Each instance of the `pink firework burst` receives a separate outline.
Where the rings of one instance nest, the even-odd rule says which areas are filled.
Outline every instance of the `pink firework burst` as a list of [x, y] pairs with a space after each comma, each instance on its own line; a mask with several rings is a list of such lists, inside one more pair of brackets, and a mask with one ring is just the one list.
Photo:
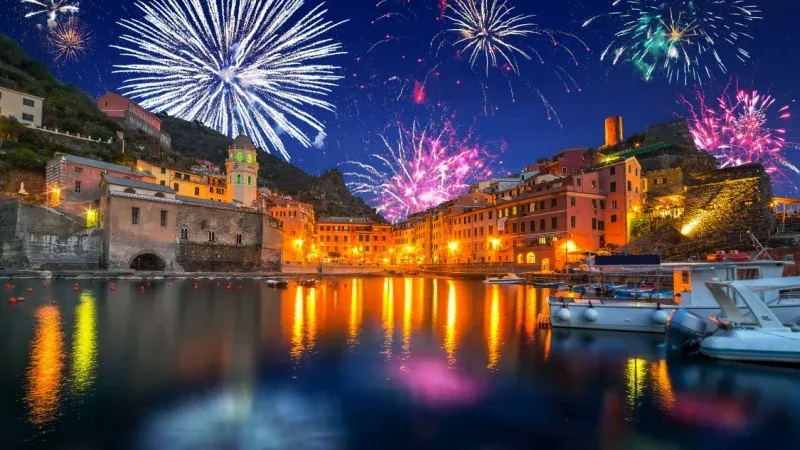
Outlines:
[[385, 134], [381, 136], [386, 152], [370, 154], [371, 162], [348, 161], [355, 169], [344, 174], [350, 178], [347, 185], [356, 194], [364, 194], [372, 198], [371, 202], [381, 214], [393, 223], [403, 220], [409, 215], [441, 204], [467, 192], [471, 184], [492, 177], [491, 160], [497, 156], [475, 142], [471, 131], [461, 139], [451, 119], [447, 119], [441, 126], [430, 124], [423, 129], [416, 120], [409, 128], [400, 123], [395, 127], [396, 139], [391, 139]]
[[775, 123], [789, 120], [791, 116], [788, 105], [780, 106], [773, 96], [753, 90], [740, 89], [737, 83], [730, 83], [720, 96], [710, 101], [705, 92], [697, 89], [694, 103], [681, 96], [681, 101], [686, 107], [689, 113], [689, 125], [694, 141], [698, 148], [705, 150], [715, 156], [722, 167], [729, 167], [752, 163], [758, 163], [762, 165], [773, 180], [789, 181], [794, 190], [798, 190], [788, 173], [800, 174], [800, 169], [786, 158], [782, 152], [790, 145], [787, 141], [785, 128], [771, 126]]

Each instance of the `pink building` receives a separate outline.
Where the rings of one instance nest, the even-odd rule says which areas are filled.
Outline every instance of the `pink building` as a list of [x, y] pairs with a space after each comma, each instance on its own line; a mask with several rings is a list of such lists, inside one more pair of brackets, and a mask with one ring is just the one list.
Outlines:
[[171, 145], [171, 140], [168, 134], [161, 132], [161, 120], [155, 115], [146, 110], [133, 101], [119, 94], [110, 91], [99, 97], [97, 101], [97, 107], [111, 117], [123, 119], [125, 124], [130, 127], [139, 129], [149, 134], [158, 139], [163, 144], [168, 147]]

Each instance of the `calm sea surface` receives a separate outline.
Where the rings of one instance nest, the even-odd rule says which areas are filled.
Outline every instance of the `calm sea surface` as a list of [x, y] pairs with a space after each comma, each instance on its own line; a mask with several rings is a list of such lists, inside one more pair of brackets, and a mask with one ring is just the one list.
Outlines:
[[[784, 368], [723, 364], [699, 359], [667, 358], [660, 337], [621, 333], [572, 333], [538, 328], [537, 317], [546, 310], [545, 291], [525, 286], [485, 286], [479, 282], [425, 278], [328, 279], [314, 288], [271, 289], [252, 281], [200, 280], [195, 290], [192, 281], [154, 281], [141, 292], [139, 282], [116, 282], [80, 280], [76, 292], [73, 280], [55, 281], [45, 288], [41, 281], [16, 280], [12, 289], [1, 289], [0, 342], [3, 346], [0, 375], [0, 448], [133, 449], [379, 449], [383, 448], [444, 449], [650, 449], [711, 448], [768, 450], [772, 446], [788, 449], [800, 447], [800, 371]], [[25, 296], [24, 303], [6, 304], [10, 296]]]

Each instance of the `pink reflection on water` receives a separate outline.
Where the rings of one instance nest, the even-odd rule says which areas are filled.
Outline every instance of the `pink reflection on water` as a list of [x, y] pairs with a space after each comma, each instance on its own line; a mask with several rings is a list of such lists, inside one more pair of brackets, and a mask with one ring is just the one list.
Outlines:
[[461, 406], [474, 403], [483, 394], [482, 383], [452, 368], [448, 368], [446, 362], [434, 359], [426, 359], [405, 364], [399, 371], [399, 379], [410, 391], [415, 400], [428, 406], [435, 407]]

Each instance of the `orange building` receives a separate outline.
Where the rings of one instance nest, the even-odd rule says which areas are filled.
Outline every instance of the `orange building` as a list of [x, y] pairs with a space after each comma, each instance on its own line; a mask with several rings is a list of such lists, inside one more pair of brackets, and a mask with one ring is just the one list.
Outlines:
[[313, 206], [310, 204], [294, 200], [289, 197], [284, 197], [262, 194], [260, 198], [262, 211], [278, 220], [284, 236], [284, 246], [282, 250], [282, 262], [297, 263], [313, 261], [318, 259], [319, 254], [315, 239], [315, 220]]
[[317, 221], [316, 226], [317, 247], [320, 253], [321, 260], [326, 261], [360, 263], [378, 263], [389, 264], [392, 251], [392, 226], [387, 224], [379, 224], [367, 218], [333, 217]]

